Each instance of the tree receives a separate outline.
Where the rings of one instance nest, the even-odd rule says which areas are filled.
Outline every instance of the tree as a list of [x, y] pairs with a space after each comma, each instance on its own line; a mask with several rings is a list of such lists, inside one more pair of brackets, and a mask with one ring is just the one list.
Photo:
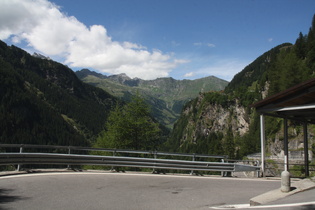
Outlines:
[[306, 56], [306, 43], [307, 37], [305, 36], [300, 32], [299, 35], [299, 37], [296, 41], [294, 47], [296, 54], [299, 59], [304, 59]]
[[307, 62], [310, 69], [314, 69], [315, 65], [314, 62], [315, 64], [315, 14], [313, 17], [311, 29], [310, 27], [309, 32], [307, 38]]
[[225, 140], [224, 143], [224, 154], [226, 154], [230, 157], [228, 158], [235, 158], [235, 145], [234, 138], [231, 126], [230, 126], [228, 130], [224, 140]]
[[149, 108], [142, 98], [138, 94], [132, 98], [131, 102], [121, 108], [118, 104], [112, 112], [111, 110], [108, 120], [106, 124], [106, 130], [102, 132], [96, 143], [97, 147], [126, 149], [145, 150], [155, 149], [158, 145], [161, 132], [158, 126], [158, 123], [154, 122], [150, 115]]

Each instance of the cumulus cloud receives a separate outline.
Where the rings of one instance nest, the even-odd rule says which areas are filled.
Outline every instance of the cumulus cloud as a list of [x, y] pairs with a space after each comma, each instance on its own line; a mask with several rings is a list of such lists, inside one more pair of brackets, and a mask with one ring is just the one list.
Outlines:
[[169, 76], [170, 72], [179, 65], [188, 61], [174, 59], [171, 54], [165, 54], [158, 50], [149, 51], [143, 46], [139, 44], [128, 42], [119, 42], [115, 41], [108, 35], [105, 27], [100, 25], [93, 25], [88, 27], [72, 16], [69, 16], [61, 12], [58, 6], [46, 0], [0, 0], [0, 39], [4, 40], [9, 39], [14, 43], [19, 43], [24, 41], [33, 49], [49, 56], [59, 56], [64, 58], [64, 63], [72, 67], [79, 67], [92, 68], [104, 73], [116, 74], [121, 73], [125, 73], [131, 77], [136, 77], [144, 79], [152, 79]]

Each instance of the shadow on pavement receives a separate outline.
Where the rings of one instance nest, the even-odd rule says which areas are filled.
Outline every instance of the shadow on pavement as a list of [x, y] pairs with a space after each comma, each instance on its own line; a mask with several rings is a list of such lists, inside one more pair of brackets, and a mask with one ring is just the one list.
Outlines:
[[306, 206], [302, 206], [297, 209], [299, 210], [314, 210], [315, 209], [315, 205], [304, 205]]
[[13, 190], [11, 189], [0, 189], [0, 206], [0, 210], [4, 210], [5, 208], [1, 206], [3, 204], [4, 204], [17, 201], [18, 200], [22, 200], [27, 198], [25, 197], [18, 196], [16, 195], [12, 195]]

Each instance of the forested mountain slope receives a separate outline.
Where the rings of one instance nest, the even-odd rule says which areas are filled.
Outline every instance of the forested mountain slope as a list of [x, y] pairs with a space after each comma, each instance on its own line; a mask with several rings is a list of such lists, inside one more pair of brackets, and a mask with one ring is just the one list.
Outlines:
[[151, 107], [153, 117], [157, 119], [161, 123], [171, 128], [176, 120], [177, 120], [184, 104], [197, 96], [201, 92], [206, 92], [212, 90], [218, 91], [224, 89], [228, 83], [227, 81], [212, 76], [194, 80], [176, 80], [172, 78], [160, 78], [153, 80], [144, 80], [137, 78], [132, 79], [124, 74], [107, 76], [85, 69], [76, 72], [76, 74], [81, 80], [89, 84], [99, 87], [116, 96], [126, 101], [130, 100], [131, 96], [137, 93], [141, 94], [146, 100], [146, 101]]
[[[314, 77], [315, 61], [315, 15], [308, 34], [304, 36], [301, 32], [294, 45], [287, 43], [278, 46], [263, 54], [237, 74], [228, 85], [223, 92], [212, 92], [202, 93], [195, 99], [185, 105], [180, 118], [175, 125], [171, 136], [165, 147], [173, 151], [205, 153], [212, 154], [226, 154], [233, 158], [241, 158], [247, 154], [259, 151], [260, 146], [259, 133], [259, 121], [257, 113], [249, 106], [255, 102], [286, 89], [292, 86]], [[271, 118], [266, 118], [266, 125], [268, 142], [281, 141], [281, 131], [282, 126], [281, 119]], [[298, 124], [292, 121], [290, 125], [292, 133], [291, 138], [299, 139]], [[309, 133], [314, 133], [314, 130], [310, 130]], [[266, 152], [272, 152], [271, 149]], [[293, 150], [298, 148], [290, 148]]]
[[79, 80], [72, 70], [61, 64], [48, 59], [32, 56], [26, 52], [14, 46], [7, 46], [4, 42], [0, 41], [0, 143], [9, 143], [42, 144], [75, 145], [88, 145], [104, 127], [108, 114], [111, 109], [118, 101], [115, 97], [100, 89], [86, 84]]

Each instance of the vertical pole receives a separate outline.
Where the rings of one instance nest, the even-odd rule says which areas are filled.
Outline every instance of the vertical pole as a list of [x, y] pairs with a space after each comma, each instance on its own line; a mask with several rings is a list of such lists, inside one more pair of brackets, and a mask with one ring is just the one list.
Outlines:
[[264, 177], [265, 175], [265, 123], [264, 116], [262, 113], [260, 116], [260, 130], [261, 146], [261, 176]]
[[[23, 153], [23, 144], [22, 146], [21, 144], [19, 153]], [[21, 166], [22, 165], [18, 164], [17, 171], [20, 171]]]
[[[158, 174], [158, 170], [157, 172], [156, 168], [153, 168], [152, 174], [153, 173], [154, 174]], [[154, 154], [154, 159], [157, 159], [157, 152], [155, 149]]]
[[288, 122], [286, 121], [288, 121], [285, 117], [284, 119], [284, 153], [286, 160], [285, 159], [285, 164], [287, 168], [288, 172], [289, 170], [289, 158], [288, 143]]
[[309, 165], [308, 148], [308, 139], [307, 124], [308, 123], [304, 122], [303, 127], [304, 143], [304, 160], [305, 176], [308, 177], [309, 175]]
[[[68, 147], [68, 152], [69, 156], [71, 154], [71, 150], [69, 145]], [[68, 169], [70, 169], [70, 165], [68, 163], [67, 168]]]
[[[221, 176], [224, 177], [225, 175], [225, 171], [221, 171]], [[224, 159], [221, 159], [221, 162], [224, 163]]]
[[284, 170], [281, 174], [281, 191], [286, 193], [290, 191], [290, 174], [288, 170], [289, 170], [289, 164], [288, 141], [288, 121], [285, 117], [284, 119], [284, 155]]
[[[259, 172], [260, 171], [256, 170], [256, 177], [259, 178]], [[259, 161], [257, 159], [255, 166], [259, 166]]]
[[284, 161], [284, 170], [281, 174], [281, 191], [286, 193], [290, 191], [291, 187], [289, 186], [291, 186], [290, 179], [290, 173], [288, 172], [287, 161], [288, 160], [286, 155], [285, 154]]
[[287, 162], [288, 158], [287, 160], [287, 155], [285, 155], [284, 158], [284, 171], [288, 171], [288, 167]]
[[[196, 154], [194, 152], [193, 156], [192, 161], [195, 161], [195, 156]], [[190, 175], [194, 175], [194, 171], [192, 170], [191, 169]]]
[[[117, 156], [116, 155], [116, 149], [114, 149], [113, 152], [113, 157]], [[113, 165], [110, 170], [113, 171], [115, 170], [115, 167]]]

